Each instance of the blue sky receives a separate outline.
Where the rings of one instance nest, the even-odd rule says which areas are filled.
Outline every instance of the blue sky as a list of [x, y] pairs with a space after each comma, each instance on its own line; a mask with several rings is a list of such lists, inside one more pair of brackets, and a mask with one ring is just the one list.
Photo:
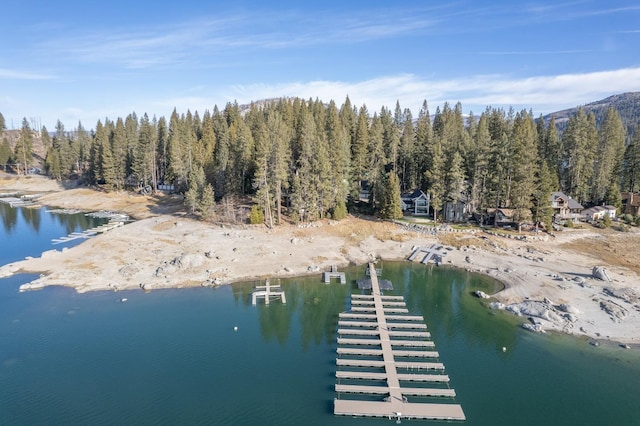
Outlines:
[[342, 104], [348, 94], [354, 106], [366, 105], [371, 114], [384, 106], [393, 109], [397, 100], [417, 116], [422, 100], [427, 100], [432, 113], [445, 102], [461, 102], [464, 112], [482, 112], [486, 106], [533, 110], [535, 116], [594, 101], [619, 92], [640, 91], [640, 3], [630, 0], [586, 1], [400, 1], [202, 1], [56, 1], [12, 0], [2, 5], [3, 24], [0, 28], [0, 110], [9, 126], [19, 127], [23, 117], [35, 118], [51, 131], [59, 118], [69, 131], [81, 121], [86, 128], [93, 128], [98, 119], [124, 117], [131, 112], [168, 117], [175, 106], [179, 112], [211, 110], [236, 100], [240, 103], [280, 96], [297, 96]]

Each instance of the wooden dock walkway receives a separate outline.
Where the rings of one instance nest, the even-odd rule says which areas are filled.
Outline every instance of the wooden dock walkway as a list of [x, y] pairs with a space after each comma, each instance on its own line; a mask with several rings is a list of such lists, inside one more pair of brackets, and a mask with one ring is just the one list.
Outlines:
[[[401, 296], [388, 297], [381, 294], [374, 264], [369, 264], [372, 295], [353, 295], [352, 300], [353, 307], [366, 307], [369, 313], [347, 312], [339, 314], [338, 344], [336, 365], [339, 369], [336, 373], [337, 382], [335, 389], [338, 396], [334, 401], [334, 415], [396, 418], [397, 419], [466, 420], [461, 406], [452, 401], [456, 391], [448, 388], [449, 376], [444, 374], [444, 364], [437, 362], [438, 354], [434, 349], [434, 343], [428, 339], [431, 335], [425, 331], [424, 319], [420, 316], [404, 315], [394, 315], [388, 310], [406, 306], [398, 304], [389, 305], [389, 302], [403, 302]], [[450, 398], [447, 402], [427, 402], [423, 399], [410, 402], [407, 396], [429, 398]], [[428, 384], [429, 388], [404, 386], [408, 381]], [[367, 400], [351, 399], [360, 394], [367, 395]], [[340, 399], [340, 394], [356, 394], [348, 399]], [[370, 385], [373, 382], [386, 382], [385, 386]], [[380, 401], [371, 400], [377, 394]], [[433, 358], [437, 361], [423, 361]], [[426, 375], [423, 370], [431, 370]], [[373, 310], [369, 306], [372, 300]], [[379, 371], [371, 371], [366, 369], [375, 369]], [[415, 326], [422, 323], [422, 327]]]

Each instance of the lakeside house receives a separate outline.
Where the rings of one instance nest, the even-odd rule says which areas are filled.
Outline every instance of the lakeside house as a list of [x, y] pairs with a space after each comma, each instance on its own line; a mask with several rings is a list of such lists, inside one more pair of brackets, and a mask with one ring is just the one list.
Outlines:
[[637, 216], [640, 214], [640, 193], [626, 192], [621, 192], [621, 198], [623, 207], [622, 209], [622, 213]]
[[602, 206], [596, 206], [583, 210], [582, 214], [586, 221], [591, 222], [604, 219], [605, 217], [609, 217], [611, 219], [615, 219], [617, 211], [616, 207], [609, 205]]
[[559, 191], [551, 193], [550, 199], [551, 205], [554, 211], [553, 218], [553, 222], [560, 222], [571, 221], [575, 223], [579, 222], [582, 217], [583, 206], [571, 197]]
[[446, 201], [443, 206], [443, 220], [448, 223], [453, 223], [466, 222], [471, 215], [470, 206], [466, 201], [461, 199], [457, 201]]
[[487, 208], [488, 224], [498, 227], [503, 227], [508, 226], [510, 227], [514, 225], [513, 217], [514, 211], [513, 209], [505, 208]]
[[401, 195], [401, 205], [402, 211], [406, 214], [417, 216], [425, 216], [429, 214], [430, 202], [430, 196], [419, 189], [417, 189], [411, 193], [405, 193]]

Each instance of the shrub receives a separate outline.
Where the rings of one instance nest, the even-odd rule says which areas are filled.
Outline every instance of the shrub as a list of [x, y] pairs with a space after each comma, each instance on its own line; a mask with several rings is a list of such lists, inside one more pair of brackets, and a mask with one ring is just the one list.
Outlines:
[[341, 220], [347, 217], [347, 208], [345, 202], [342, 200], [340, 200], [335, 208], [334, 208], [332, 216], [334, 220]]
[[629, 214], [625, 214], [620, 217], [625, 223], [629, 224], [633, 223], [634, 219], [633, 215]]
[[264, 213], [262, 209], [262, 208], [257, 205], [253, 205], [249, 216], [249, 220], [251, 224], [260, 224], [264, 223]]
[[604, 228], [607, 228], [611, 226], [612, 222], [611, 218], [609, 216], [605, 216], [602, 221], [602, 224]]

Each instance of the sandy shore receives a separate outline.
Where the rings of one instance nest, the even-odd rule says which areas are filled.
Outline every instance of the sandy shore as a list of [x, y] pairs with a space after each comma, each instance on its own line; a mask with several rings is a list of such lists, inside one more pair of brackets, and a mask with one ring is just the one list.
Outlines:
[[[318, 274], [334, 265], [363, 264], [374, 259], [391, 260], [407, 259], [415, 246], [426, 247], [438, 242], [448, 248], [443, 264], [489, 275], [503, 282], [507, 288], [488, 299], [496, 308], [507, 309], [522, 316], [523, 324], [542, 330], [558, 330], [595, 339], [640, 345], [640, 279], [636, 269], [639, 244], [640, 232], [599, 232], [591, 227], [523, 240], [481, 232], [441, 232], [435, 235], [423, 233], [411, 227], [350, 217], [340, 222], [324, 221], [302, 227], [292, 225], [268, 229], [262, 226], [224, 226], [193, 221], [180, 213], [180, 202], [168, 197], [152, 197], [128, 194], [107, 194], [84, 188], [67, 189], [53, 181], [41, 178], [19, 179], [0, 179], [0, 191], [16, 190], [47, 193], [41, 197], [41, 203], [52, 206], [90, 210], [110, 209], [129, 214], [139, 220], [95, 237], [71, 249], [46, 251], [40, 258], [28, 259], [0, 267], [0, 277], [19, 272], [40, 272], [41, 278], [23, 286], [24, 290], [53, 285], [69, 286], [80, 292], [99, 290], [150, 289], [225, 284], [257, 278]], [[602, 281], [592, 277], [593, 266], [605, 266], [611, 281]], [[619, 262], [606, 257], [607, 250], [597, 250], [599, 244], [614, 253], [620, 247]]]

